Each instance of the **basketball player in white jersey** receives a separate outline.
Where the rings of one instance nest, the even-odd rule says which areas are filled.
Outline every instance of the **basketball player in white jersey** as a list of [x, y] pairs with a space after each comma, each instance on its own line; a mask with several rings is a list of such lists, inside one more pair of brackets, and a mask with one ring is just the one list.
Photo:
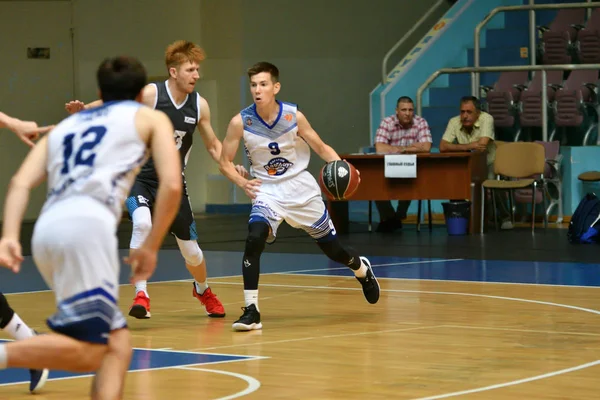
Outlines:
[[[250, 90], [255, 104], [244, 109], [231, 120], [223, 144], [220, 166], [222, 173], [244, 190], [252, 200], [252, 206], [242, 266], [245, 302], [244, 313], [233, 325], [234, 330], [247, 331], [262, 328], [258, 303], [258, 289], [260, 257], [267, 242], [272, 243], [275, 239], [278, 227], [284, 219], [293, 227], [305, 230], [330, 259], [348, 266], [362, 285], [364, 295], [369, 303], [374, 304], [379, 300], [379, 285], [366, 258], [341, 244], [324, 204], [319, 186], [314, 178], [306, 169], [309, 162], [311, 148], [326, 162], [340, 159], [337, 153], [329, 146], [323, 142], [296, 105], [278, 101], [274, 98], [280, 89], [279, 72], [276, 66], [266, 62], [261, 62], [249, 68]], [[249, 180], [236, 173], [233, 161], [242, 137], [251, 165], [251, 174], [256, 178]]]
[[[28, 326], [10, 306], [4, 294], [0, 292], [0, 328], [16, 340], [23, 340], [34, 336], [36, 332]], [[7, 128], [16, 134], [18, 138], [31, 147], [34, 145], [33, 141], [37, 139], [39, 135], [48, 132], [53, 126], [38, 127], [37, 123], [32, 121], [25, 121], [10, 116], [4, 113], [0, 112], [0, 128]], [[29, 391], [34, 392], [39, 391], [45, 384], [49, 371], [46, 369], [30, 369], [30, 382]]]
[[160, 179], [156, 201], [152, 228], [145, 241], [125, 260], [132, 265], [132, 281], [149, 278], [156, 266], [157, 252], [175, 216], [182, 192], [180, 159], [172, 139], [173, 126], [164, 114], [139, 104], [142, 89], [146, 84], [146, 72], [139, 61], [124, 56], [103, 61], [97, 72], [98, 84], [104, 106], [72, 115], [59, 124], [33, 148], [12, 180], [6, 197], [2, 237], [0, 241], [0, 264], [18, 272], [23, 259], [19, 242], [20, 226], [31, 189], [48, 178], [47, 199], [36, 222], [32, 239], [33, 258], [43, 278], [56, 294], [57, 312], [46, 321], [53, 333], [0, 345], [0, 368], [44, 368], [80, 372], [96, 372], [92, 387], [92, 399], [120, 399], [132, 352], [126, 321], [118, 308], [119, 274], [118, 246], [116, 233], [124, 202], [140, 168], [147, 159], [149, 149]]
[[[209, 104], [193, 89], [199, 77], [199, 67], [205, 56], [204, 51], [197, 45], [188, 41], [178, 40], [166, 48], [165, 61], [169, 76], [167, 81], [148, 84], [143, 91], [143, 104], [166, 113], [175, 127], [174, 135], [184, 169], [191, 150], [194, 131], [197, 127], [207, 150], [215, 162], [219, 161], [222, 147], [211, 126]], [[184, 192], [177, 216], [170, 231], [175, 237], [187, 269], [195, 280], [192, 293], [205, 307], [208, 316], [217, 318], [226, 316], [223, 305], [209, 287], [207, 281], [206, 261], [197, 241], [196, 225], [187, 191], [184, 177]], [[152, 222], [151, 211], [153, 207], [158, 180], [151, 158], [138, 176], [126, 203], [133, 225], [130, 249], [137, 249], [148, 234]], [[151, 317], [149, 294], [146, 281], [138, 281], [136, 285], [136, 294], [129, 315], [139, 319], [146, 319]], [[101, 100], [84, 105], [81, 101], [73, 101], [65, 105], [68, 112], [72, 113], [84, 109], [89, 109], [101, 105]], [[248, 175], [243, 167], [236, 166], [240, 173]]]

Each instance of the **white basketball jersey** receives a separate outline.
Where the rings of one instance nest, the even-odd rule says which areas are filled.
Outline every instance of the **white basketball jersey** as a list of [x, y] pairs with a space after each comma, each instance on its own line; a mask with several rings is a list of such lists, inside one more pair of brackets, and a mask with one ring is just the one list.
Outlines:
[[246, 150], [250, 163], [252, 175], [266, 182], [274, 182], [288, 179], [297, 175], [307, 168], [310, 160], [310, 147], [298, 134], [297, 120], [296, 116], [297, 106], [291, 103], [279, 102], [280, 110], [278, 116], [272, 125], [267, 124], [257, 113], [255, 105], [249, 106], [240, 112], [244, 128], [244, 138]]
[[147, 160], [147, 146], [141, 139], [135, 127], [135, 115], [142, 105], [133, 101], [106, 102], [102, 107], [76, 113], [63, 121], [49, 134], [47, 167], [48, 181], [48, 195], [41, 213], [50, 209], [55, 204], [64, 199], [76, 196], [87, 196], [96, 200], [110, 209], [117, 218], [121, 217], [123, 202], [128, 194], [141, 165]]

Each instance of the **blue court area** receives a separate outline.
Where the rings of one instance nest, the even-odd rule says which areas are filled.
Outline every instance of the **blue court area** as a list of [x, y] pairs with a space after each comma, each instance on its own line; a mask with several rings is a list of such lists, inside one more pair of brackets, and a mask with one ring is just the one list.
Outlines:
[[[569, 262], [517, 261], [499, 260], [479, 260], [456, 258], [449, 259], [437, 258], [414, 258], [367, 255], [371, 261], [377, 277], [385, 278], [461, 281], [580, 286], [600, 286], [600, 264]], [[264, 253], [261, 262], [261, 273], [283, 273], [309, 275], [352, 276], [351, 271], [346, 267], [329, 260], [321, 254]], [[16, 275], [7, 270], [1, 270], [0, 290], [5, 293], [15, 293], [48, 290], [29, 256], [24, 263], [21, 273]], [[241, 275], [242, 252], [220, 251], [206, 251], [210, 280], [219, 277]], [[190, 280], [178, 250], [161, 250], [158, 269], [150, 282]], [[123, 266], [120, 279], [121, 284], [127, 284], [129, 280], [129, 266]], [[127, 251], [122, 251], [123, 257]]]
[[[595, 264], [552, 262], [535, 262], [496, 260], [438, 259], [412, 259], [388, 257], [370, 257], [377, 278], [396, 278], [401, 279], [463, 281], [500, 283], [558, 285], [577, 286], [600, 286], [600, 264]], [[332, 266], [327, 268], [296, 272], [298, 274], [321, 275], [354, 276], [346, 267]]]
[[[221, 354], [201, 353], [145, 349], [135, 349], [133, 355], [129, 370], [131, 372], [152, 370], [193, 365], [203, 365], [227, 362], [243, 361], [259, 359], [260, 357]], [[29, 374], [27, 370], [23, 369], [9, 369], [0, 371], [0, 386], [5, 385], [23, 383], [29, 383]], [[77, 374], [61, 371], [50, 371], [49, 379], [65, 379], [89, 376], [93, 376], [90, 374]], [[6, 342], [6, 340], [0, 340], [0, 342]]]
[[[600, 287], [600, 264], [588, 263], [493, 260], [479, 260], [460, 258], [440, 258], [373, 256], [368, 255], [377, 277], [395, 279], [476, 282], [578, 286]], [[330, 261], [323, 254], [273, 253], [263, 253], [261, 264], [261, 274], [288, 274], [300, 276], [354, 276], [347, 267]], [[232, 354], [216, 354], [145, 349], [135, 349], [130, 371], [154, 370], [192, 365], [202, 365], [229, 362], [253, 360], [261, 357], [244, 356]], [[18, 293], [48, 290], [30, 257], [26, 258], [20, 275], [1, 269], [0, 288], [4, 293]], [[218, 277], [239, 276], [240, 281], [242, 253], [233, 251], [204, 251], [208, 262], [210, 279], [216, 282]], [[158, 282], [190, 280], [178, 250], [161, 250], [158, 269], [151, 281]], [[27, 370], [11, 369], [0, 371], [0, 385], [28, 383], [29, 377]], [[75, 374], [59, 371], [52, 371], [49, 379], [65, 379], [89, 376], [84, 374]], [[120, 280], [122, 284], [128, 284], [130, 267], [123, 265]], [[123, 250], [120, 255], [125, 256], [127, 251]]]

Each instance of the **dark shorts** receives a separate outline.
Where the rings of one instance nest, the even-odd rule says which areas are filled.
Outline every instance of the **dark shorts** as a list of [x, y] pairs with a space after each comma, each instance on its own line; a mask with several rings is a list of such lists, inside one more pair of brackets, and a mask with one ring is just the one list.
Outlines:
[[[183, 193], [179, 210], [171, 227], [170, 231], [173, 235], [182, 240], [197, 240], [198, 238], [195, 221], [185, 183], [184, 182]], [[158, 183], [153, 183], [136, 180], [126, 201], [126, 205], [129, 213], [130, 218], [135, 210], [140, 207], [148, 207], [152, 213], [158, 187]]]

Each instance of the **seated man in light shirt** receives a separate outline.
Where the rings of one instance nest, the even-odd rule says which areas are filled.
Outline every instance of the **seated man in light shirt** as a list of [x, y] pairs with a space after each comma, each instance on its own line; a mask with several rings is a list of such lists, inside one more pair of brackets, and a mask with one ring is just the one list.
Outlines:
[[[440, 152], [483, 151], [487, 151], [487, 155], [488, 175], [493, 179], [493, 165], [495, 158], [496, 145], [494, 141], [494, 124], [493, 117], [488, 113], [481, 111], [481, 105], [479, 99], [473, 96], [466, 96], [461, 98], [460, 103], [460, 115], [451, 119], [441, 140], [440, 147]], [[501, 191], [496, 191], [496, 203], [498, 207], [498, 216], [501, 222], [502, 229], [512, 229], [513, 226], [511, 220], [505, 197]]]
[[[414, 103], [410, 97], [403, 96], [398, 99], [395, 114], [385, 118], [381, 122], [376, 134], [375, 147], [377, 154], [391, 154], [410, 153], [429, 152], [431, 148], [432, 138], [429, 127], [425, 119], [414, 114]], [[410, 205], [410, 200], [399, 200], [395, 212], [390, 201], [375, 201], [380, 217], [380, 222], [376, 230], [378, 232], [392, 232], [402, 227], [402, 219], [406, 218], [408, 209]]]

